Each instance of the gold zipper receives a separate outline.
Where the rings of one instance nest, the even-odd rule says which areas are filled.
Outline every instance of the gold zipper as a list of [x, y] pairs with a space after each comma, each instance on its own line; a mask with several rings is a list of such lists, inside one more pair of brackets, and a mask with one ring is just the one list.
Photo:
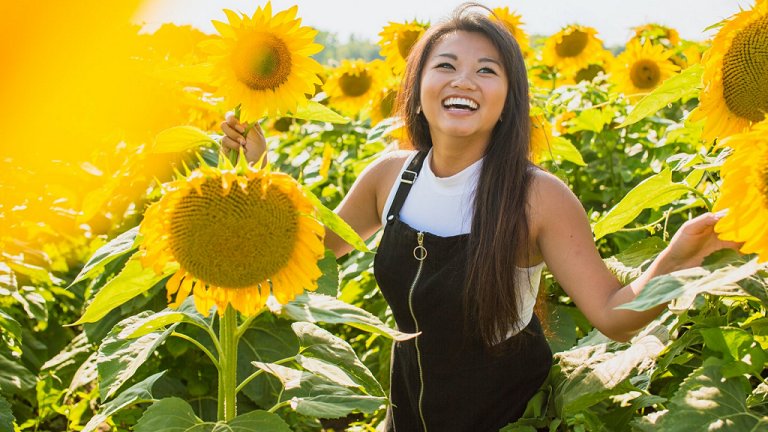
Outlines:
[[[416, 274], [410, 288], [408, 300], [409, 308], [411, 315], [415, 325], [415, 333], [420, 332], [419, 326], [413, 308], [412, 302], [414, 289], [419, 281], [424, 262], [427, 256], [427, 249], [423, 246], [424, 236], [424, 232], [417, 232], [417, 241], [418, 245], [414, 248], [413, 253], [414, 257], [418, 262]], [[417, 357], [417, 362], [419, 373], [420, 386], [418, 402], [418, 409], [420, 418], [425, 432], [427, 429], [422, 408], [423, 395], [424, 391], [424, 383], [419, 344], [419, 335], [414, 340]]]

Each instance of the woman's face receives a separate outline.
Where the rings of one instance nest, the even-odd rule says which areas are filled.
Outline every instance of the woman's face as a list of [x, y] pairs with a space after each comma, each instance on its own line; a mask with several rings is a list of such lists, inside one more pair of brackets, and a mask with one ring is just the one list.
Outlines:
[[480, 33], [457, 31], [443, 36], [428, 55], [421, 77], [420, 101], [423, 113], [428, 121], [433, 144], [444, 139], [466, 138], [487, 145], [494, 127], [499, 120], [504, 106], [508, 88], [506, 72], [502, 66], [500, 54], [490, 40]]

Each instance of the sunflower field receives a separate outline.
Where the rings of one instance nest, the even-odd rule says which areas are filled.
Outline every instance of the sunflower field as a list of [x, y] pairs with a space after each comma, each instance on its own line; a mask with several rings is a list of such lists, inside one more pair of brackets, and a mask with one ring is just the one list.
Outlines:
[[[277, 11], [270, 3], [256, 2], [248, 12], [225, 10], [212, 35], [185, 25], [166, 24], [150, 34], [130, 22], [141, 1], [51, 2], [33, 11], [16, 1], [0, 4], [2, 153], [0, 176], [0, 431], [375, 431], [386, 412], [391, 343], [415, 337], [398, 331], [371, 271], [378, 238], [365, 243], [333, 211], [368, 164], [386, 152], [408, 147], [407, 136], [393, 110], [407, 55], [431, 23], [419, 20], [391, 22], [380, 30], [376, 59], [340, 58], [318, 63], [318, 31], [303, 24], [297, 7]], [[666, 311], [626, 344], [613, 341], [594, 330], [549, 273], [544, 272], [538, 310], [556, 359], [546, 382], [530, 402], [523, 417], [502, 431], [768, 431], [768, 33], [768, 0], [759, 1], [711, 27], [714, 37], [706, 42], [683, 40], [674, 28], [641, 23], [622, 47], [605, 48], [598, 29], [573, 23], [553, 35], [530, 35], [523, 17], [509, 7], [494, 8], [492, 16], [512, 32], [526, 58], [531, 94], [531, 159], [567, 183], [587, 210], [601, 256], [621, 281], [627, 284], [645, 269], [684, 222], [706, 211], [727, 212], [715, 226], [720, 238], [742, 243], [740, 253], [728, 249], [707, 257], [704, 265], [653, 279], [626, 309], [645, 310], [667, 303]], [[264, 131], [269, 156], [250, 166], [241, 153], [222, 150], [220, 124], [228, 112]], [[354, 252], [337, 260], [322, 244], [329, 229], [354, 246]]]

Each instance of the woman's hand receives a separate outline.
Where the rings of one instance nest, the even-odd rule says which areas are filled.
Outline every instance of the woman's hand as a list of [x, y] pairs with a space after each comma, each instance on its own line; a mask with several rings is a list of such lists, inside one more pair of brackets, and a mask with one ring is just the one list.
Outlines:
[[669, 245], [662, 254], [660, 262], [660, 271], [664, 273], [694, 267], [701, 265], [705, 257], [716, 251], [727, 248], [738, 250], [742, 243], [720, 240], [714, 230], [714, 226], [725, 213], [705, 213], [684, 223], [671, 240]]
[[[242, 147], [247, 161], [252, 164], [258, 162], [266, 152], [266, 141], [262, 129], [258, 123], [249, 124], [240, 122], [233, 113], [227, 113], [225, 121], [221, 123], [221, 129], [225, 133], [221, 141], [222, 151], [226, 150], [238, 152]], [[266, 163], [266, 158], [263, 159], [262, 166]], [[244, 137], [247, 129], [248, 133]]]

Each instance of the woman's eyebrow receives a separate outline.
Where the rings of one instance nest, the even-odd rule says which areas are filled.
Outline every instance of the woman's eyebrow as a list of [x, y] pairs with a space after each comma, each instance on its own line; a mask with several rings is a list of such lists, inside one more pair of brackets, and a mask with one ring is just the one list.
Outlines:
[[[491, 58], [487, 57], [483, 57], [476, 60], [480, 63], [487, 62], [493, 63], [499, 66], [501, 66], [500, 62], [498, 60]], [[451, 59], [455, 61], [458, 60], [458, 56], [452, 53], [441, 53], [434, 56], [437, 57], [443, 57]]]

